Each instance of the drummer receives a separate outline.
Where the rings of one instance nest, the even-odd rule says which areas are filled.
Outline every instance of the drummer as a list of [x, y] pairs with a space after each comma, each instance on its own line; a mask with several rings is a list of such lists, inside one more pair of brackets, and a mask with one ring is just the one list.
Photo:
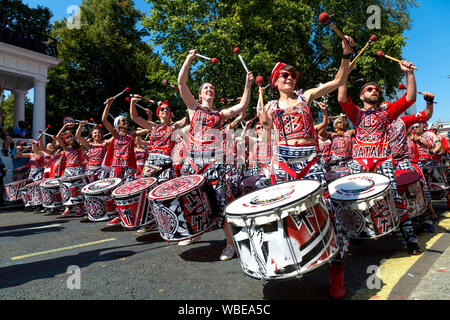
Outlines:
[[[44, 175], [44, 169], [43, 165], [44, 159], [44, 155], [39, 149], [39, 141], [32, 141], [31, 152], [22, 152], [22, 150], [18, 150], [16, 157], [21, 158], [28, 158], [31, 160], [27, 164], [21, 167], [17, 168], [14, 170], [19, 171], [25, 168], [25, 167], [30, 169], [28, 176], [28, 178], [34, 181], [38, 181], [42, 179]], [[39, 138], [42, 139], [42, 136]]]
[[[156, 174], [159, 183], [166, 181], [175, 177], [175, 173], [171, 157], [174, 146], [176, 142], [172, 135], [174, 131], [185, 127], [189, 122], [188, 116], [172, 124], [174, 115], [168, 102], [167, 101], [160, 103], [157, 108], [156, 113], [160, 123], [156, 123], [150, 120], [147, 120], [139, 116], [136, 107], [136, 102], [143, 98], [139, 95], [135, 94], [130, 101], [130, 116], [132, 120], [142, 128], [150, 131], [148, 142], [142, 142], [148, 147], [148, 156], [146, 159], [142, 174], [143, 178]], [[145, 109], [149, 119], [151, 112], [149, 109]]]
[[101, 166], [103, 161], [106, 154], [107, 148], [112, 139], [104, 140], [102, 131], [98, 126], [94, 126], [91, 130], [89, 134], [89, 141], [82, 137], [82, 133], [83, 127], [87, 125], [89, 121], [85, 120], [80, 122], [76, 132], [76, 138], [82, 146], [88, 150], [87, 157], [87, 161], [85, 174], [89, 177], [90, 182], [105, 178], [105, 174], [103, 171]]
[[249, 157], [248, 176], [253, 177], [260, 176], [255, 186], [257, 189], [263, 186], [260, 181], [262, 179], [271, 179], [271, 166], [273, 155], [273, 146], [271, 134], [271, 130], [264, 128], [262, 124], [259, 121], [255, 126], [255, 132], [257, 136], [256, 138], [247, 135], [248, 128], [250, 127], [254, 120], [252, 118], [246, 125], [240, 137], [243, 138], [248, 139], [249, 151]]
[[[148, 130], [129, 131], [129, 120], [123, 116], [119, 116], [114, 119], [114, 126], [108, 120], [109, 110], [115, 99], [111, 97], [106, 100], [106, 105], [102, 115], [102, 122], [104, 126], [113, 137], [108, 147], [102, 166], [104, 170], [107, 170], [106, 176], [113, 178], [122, 178], [125, 184], [135, 179], [135, 174], [137, 169], [134, 148], [134, 142], [135, 136], [140, 136], [146, 134]], [[113, 226], [121, 223], [119, 215], [117, 215], [111, 219], [107, 224], [109, 226]]]
[[352, 160], [352, 137], [354, 134], [354, 130], [346, 130], [348, 125], [346, 118], [340, 115], [338, 118], [334, 120], [333, 125], [335, 132], [330, 133], [326, 131], [320, 134], [325, 137], [330, 139], [331, 143], [330, 150], [330, 160], [327, 164], [326, 168], [333, 169], [347, 167]]
[[[410, 107], [416, 101], [416, 84], [411, 62], [403, 60], [399, 63], [400, 69], [406, 73], [407, 83], [407, 93], [397, 101], [386, 105], [378, 106], [381, 90], [377, 83], [373, 82], [366, 83], [361, 87], [359, 99], [361, 100], [363, 107], [359, 108], [353, 103], [351, 98], [347, 94], [347, 84], [340, 86], [338, 92], [338, 101], [341, 107], [356, 129], [356, 138], [353, 147], [353, 160], [349, 165], [353, 173], [366, 172], [376, 172], [385, 175], [390, 179], [391, 187], [394, 199], [400, 219], [400, 231], [404, 239], [407, 243], [409, 254], [416, 255], [422, 253], [417, 243], [418, 239], [414, 232], [412, 222], [408, 215], [407, 206], [398, 193], [394, 168], [392, 162], [392, 156], [391, 151], [387, 137], [389, 124]], [[347, 82], [348, 73], [344, 75]]]
[[414, 133], [413, 139], [418, 147], [419, 155], [419, 164], [422, 166], [437, 166], [440, 160], [439, 153], [442, 146], [441, 142], [437, 136], [434, 132], [425, 130], [426, 125], [425, 121], [411, 126]]
[[[332, 92], [338, 88], [343, 82], [343, 75], [348, 73], [349, 65], [349, 60], [353, 52], [353, 39], [347, 36], [342, 42], [343, 54], [340, 67], [334, 79], [316, 88], [308, 89], [302, 94], [294, 93], [296, 83], [299, 73], [294, 67], [281, 62], [277, 63], [271, 73], [270, 83], [279, 92], [280, 96], [279, 100], [270, 101], [266, 106], [257, 108], [257, 113], [262, 124], [269, 129], [274, 128], [278, 137], [277, 160], [274, 167], [274, 181], [277, 183], [288, 180], [295, 180], [304, 178], [320, 181], [325, 192], [328, 188], [324, 176], [324, 172], [322, 164], [317, 153], [316, 137], [312, 115], [309, 107], [312, 101]], [[344, 242], [340, 239], [341, 251], [329, 266], [331, 284], [328, 292], [332, 297], [340, 299], [346, 294], [343, 280], [344, 274], [344, 266], [343, 261], [345, 254]]]
[[[426, 181], [425, 180], [423, 173], [419, 166], [411, 161], [408, 151], [407, 136], [407, 132], [411, 126], [416, 123], [425, 122], [432, 117], [433, 109], [433, 104], [434, 94], [426, 92], [424, 94], [424, 98], [427, 103], [426, 105], [426, 109], [421, 112], [412, 115], [408, 115], [400, 117], [395, 120], [390, 124], [388, 132], [388, 138], [391, 149], [393, 160], [393, 165], [395, 170], [405, 170], [416, 171], [422, 178], [422, 183], [428, 208], [428, 214], [425, 216], [436, 216], [431, 201], [431, 195]], [[431, 219], [427, 219], [423, 222], [422, 226], [426, 231], [433, 232], [434, 230]]]
[[[413, 132], [414, 132], [413, 139], [417, 146], [419, 155], [419, 161], [418, 163], [420, 167], [431, 166], [436, 166], [440, 163], [441, 157], [438, 155], [442, 147], [442, 144], [438, 137], [434, 132], [430, 131], [425, 131], [426, 124], [423, 122], [412, 126]], [[450, 193], [447, 193], [447, 208], [450, 208]]]
[[[70, 123], [65, 123], [61, 129], [58, 133], [55, 138], [62, 149], [64, 153], [66, 160], [65, 168], [62, 176], [63, 178], [84, 175], [85, 173], [83, 162], [84, 151], [82, 149], [80, 144], [75, 137], [71, 131], [66, 131]], [[75, 216], [80, 217], [84, 215], [84, 205], [80, 204], [76, 210]], [[72, 206], [66, 204], [64, 212], [60, 215], [65, 216], [71, 213]]]
[[[180, 71], [178, 78], [178, 86], [180, 94], [189, 112], [190, 124], [190, 128], [188, 142], [188, 150], [182, 170], [182, 175], [195, 174], [201, 172], [206, 179], [208, 183], [214, 187], [217, 202], [220, 208], [216, 227], [224, 229], [227, 244], [219, 259], [222, 260], [231, 260], [235, 254], [235, 250], [232, 236], [228, 228], [225, 224], [224, 208], [226, 204], [224, 191], [226, 182], [225, 169], [223, 158], [222, 130], [223, 122], [237, 116], [242, 113], [249, 103], [253, 78], [253, 74], [249, 71], [246, 76], [245, 90], [239, 103], [231, 107], [223, 109], [219, 111], [214, 108], [215, 88], [211, 83], [205, 82], [201, 85], [198, 91], [198, 102], [193, 96], [187, 84], [188, 75], [191, 64], [196, 54], [196, 49], [190, 51]], [[199, 240], [200, 236], [191, 240], [181, 241], [178, 245], [187, 245], [195, 241]]]

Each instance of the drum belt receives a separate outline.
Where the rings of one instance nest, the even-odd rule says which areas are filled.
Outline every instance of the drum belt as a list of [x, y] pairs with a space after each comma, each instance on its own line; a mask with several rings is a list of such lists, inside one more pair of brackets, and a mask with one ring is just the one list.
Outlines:
[[206, 171], [216, 163], [216, 161], [214, 161], [211, 163], [207, 164], [200, 169], [198, 169], [198, 167], [193, 160], [189, 157], [187, 157], [187, 160], [191, 166], [195, 171], [198, 174], [202, 174]]
[[369, 172], [376, 172], [376, 169], [383, 163], [389, 159], [378, 160], [370, 159], [366, 159], [367, 163], [366, 163], [361, 159], [353, 159], [357, 162], [362, 166]]
[[[296, 180], [301, 179], [308, 173], [312, 166], [316, 163], [319, 158], [318, 154], [313, 153], [314, 156], [308, 164], [299, 172], [297, 172], [288, 166], [287, 164], [291, 164], [296, 162], [290, 161], [286, 163], [282, 161], [278, 161], [278, 166], [282, 169], [293, 178]], [[299, 160], [295, 161], [298, 162], [298, 161]], [[305, 160], [300, 160], [303, 161]]]

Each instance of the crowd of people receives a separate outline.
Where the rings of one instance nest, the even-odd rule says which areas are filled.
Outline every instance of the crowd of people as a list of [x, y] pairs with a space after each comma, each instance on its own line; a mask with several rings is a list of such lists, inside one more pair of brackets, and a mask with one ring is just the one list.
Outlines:
[[[82, 136], [88, 121], [81, 121], [76, 129], [65, 123], [52, 142], [43, 145], [43, 134], [32, 143], [31, 150], [22, 150], [19, 145], [14, 153], [15, 159], [29, 159], [28, 164], [18, 165], [14, 174], [18, 174], [28, 167], [28, 179], [35, 180], [86, 175], [96, 180], [114, 177], [127, 182], [150, 176], [157, 177], [158, 184], [183, 175], [201, 174], [214, 189], [213, 196], [220, 212], [215, 227], [223, 230], [226, 243], [219, 260], [231, 260], [237, 252], [224, 212], [225, 206], [244, 193], [244, 187], [256, 190], [287, 181], [310, 179], [319, 181], [326, 196], [329, 184], [325, 178], [325, 173], [338, 168], [348, 168], [350, 173], [376, 172], [389, 178], [400, 222], [398, 229], [407, 245], [408, 253], [414, 255], [422, 253], [405, 200], [399, 195], [395, 172], [399, 170], [411, 170], [420, 174], [427, 201], [427, 210], [420, 221], [426, 231], [433, 232], [433, 223], [437, 217], [432, 205], [430, 191], [421, 167], [445, 164], [449, 151], [447, 139], [436, 134], [435, 128], [427, 126], [427, 121], [432, 117], [434, 94], [426, 91], [423, 95], [426, 105], [424, 110], [412, 115], [401, 116], [416, 100], [416, 83], [412, 62], [403, 60], [397, 65], [406, 75], [407, 91], [398, 101], [380, 101], [382, 88], [375, 82], [366, 83], [361, 88], [359, 97], [348, 97], [347, 92], [347, 79], [352, 69], [353, 39], [347, 36], [342, 41], [343, 52], [340, 67], [334, 79], [315, 88], [296, 90], [296, 83], [301, 73], [293, 66], [278, 61], [270, 74], [270, 83], [279, 95], [278, 99], [263, 103], [261, 94], [257, 106], [257, 116], [245, 122], [254, 78], [252, 72], [247, 72], [242, 95], [236, 105], [218, 110], [215, 106], [216, 90], [213, 84], [205, 81], [194, 94], [187, 85], [191, 63], [196, 56], [196, 50], [190, 51], [178, 75], [178, 89], [187, 112], [185, 117], [176, 121], [168, 101], [159, 103], [154, 121], [152, 111], [145, 109], [147, 118], [140, 116], [136, 104], [144, 98], [138, 94], [131, 95], [129, 117], [119, 115], [111, 124], [109, 117], [115, 98], [107, 98], [101, 124], [111, 136], [108, 140], [99, 125], [92, 127], [87, 138]], [[330, 296], [341, 299], [345, 294], [344, 264], [348, 243], [343, 235], [338, 234], [339, 252], [329, 264], [330, 276]], [[332, 118], [333, 133], [326, 130], [330, 121], [326, 105], [318, 100], [337, 89], [338, 101], [344, 114]], [[81, 217], [87, 214], [82, 205], [64, 207], [63, 215], [74, 214]], [[317, 102], [323, 114], [323, 121], [316, 125], [310, 107]], [[188, 245], [199, 240], [199, 236], [179, 242], [179, 245]], [[120, 224], [120, 217], [116, 216], [108, 222], [110, 226]], [[333, 222], [333, 205], [324, 199]], [[131, 120], [139, 127], [136, 131], [129, 130]], [[138, 232], [143, 233], [152, 229], [145, 225]], [[240, 123], [243, 130], [238, 133], [235, 129]], [[350, 121], [354, 129], [348, 128]], [[450, 203], [447, 197], [447, 208]]]

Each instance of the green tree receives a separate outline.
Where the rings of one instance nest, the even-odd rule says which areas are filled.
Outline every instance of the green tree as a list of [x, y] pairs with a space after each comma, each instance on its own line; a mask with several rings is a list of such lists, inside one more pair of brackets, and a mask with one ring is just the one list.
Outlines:
[[[12, 130], [14, 126], [14, 95], [10, 94], [7, 98], [3, 95], [3, 100], [1, 105], [1, 109], [4, 115], [3, 120], [3, 126], [5, 130], [11, 134]], [[25, 98], [25, 121], [29, 126], [32, 122], [33, 108], [33, 104], [26, 95]], [[30, 128], [31, 130], [31, 125]]]
[[[127, 0], [84, 0], [80, 7], [81, 20], [79, 26], [73, 28], [69, 27], [65, 18], [54, 23], [52, 35], [58, 39], [58, 57], [63, 61], [49, 72], [49, 82], [47, 88], [47, 122], [56, 124], [55, 132], [62, 124], [62, 117], [69, 115], [81, 120], [91, 118], [100, 123], [105, 101], [107, 97], [113, 96], [127, 87], [131, 89], [130, 93], [137, 93], [153, 100], [167, 100], [161, 81], [166, 74], [165, 66], [149, 45], [141, 39], [148, 33], [144, 30], [138, 30], [137, 25], [142, 15], [140, 11], [135, 9], [133, 1]], [[111, 114], [116, 116], [129, 111], [129, 104], [125, 102], [126, 94], [118, 98], [111, 109]], [[155, 106], [147, 105], [155, 110]]]
[[[308, 0], [300, 1], [278, 0], [225, 1], [185, 0], [146, 0], [153, 6], [143, 20], [143, 25], [150, 33], [152, 43], [162, 46], [162, 53], [171, 60], [176, 70], [179, 70], [189, 50], [195, 48], [201, 54], [219, 59], [219, 64], [215, 65], [200, 59], [192, 68], [190, 85], [193, 93], [205, 79], [216, 85], [216, 95], [218, 100], [222, 97], [232, 98], [240, 95], [244, 84], [245, 72], [233, 50], [237, 46], [250, 70], [256, 75], [262, 75], [267, 85], [272, 69], [276, 62], [281, 61], [295, 66], [300, 70], [299, 88], [309, 89], [332, 79], [336, 73], [340, 63], [342, 51], [339, 37], [328, 27], [321, 26], [318, 20], [319, 14], [324, 11], [329, 13], [333, 24], [345, 33], [353, 37], [359, 50], [364, 46], [372, 34], [376, 34], [378, 39], [358, 61], [350, 77], [349, 92], [351, 96], [356, 95], [362, 81], [376, 80], [385, 86], [387, 94], [391, 94], [403, 75], [399, 67], [391, 61], [379, 60], [375, 54], [380, 49], [390, 55], [400, 57], [406, 40], [402, 34], [411, 24], [409, 9], [416, 4], [413, 0], [332, 0], [324, 1]], [[381, 10], [381, 30], [371, 30], [366, 26], [368, 18], [367, 8], [372, 5], [377, 5]], [[336, 92], [327, 97], [334, 114], [341, 111], [336, 100]], [[254, 90], [254, 98], [248, 111], [253, 116], [256, 103], [256, 90]], [[268, 92], [264, 99], [273, 99], [273, 93]]]

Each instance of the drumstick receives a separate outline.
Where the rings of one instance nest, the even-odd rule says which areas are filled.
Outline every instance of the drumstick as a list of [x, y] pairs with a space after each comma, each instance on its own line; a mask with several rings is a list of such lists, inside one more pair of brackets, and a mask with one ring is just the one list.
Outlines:
[[178, 87], [169, 83], [167, 80], [163, 80], [162, 83], [165, 87], [166, 86], [168, 85], [173, 88], [173, 89], [178, 90]]
[[[115, 99], [121, 95], [126, 92], [129, 92], [130, 90], [129, 86], [128, 88], [127, 86], [124, 90], [114, 96], [113, 99]], [[106, 104], [106, 101], [103, 103]]]
[[213, 64], [217, 64], [218, 63], [218, 59], [216, 58], [210, 58], [203, 55], [197, 54], [196, 52], [195, 56], [196, 56], [203, 59], [211, 61]]
[[[398, 86], [398, 90], [405, 90], [407, 89], [405, 85], [403, 84], [401, 84]], [[416, 91], [416, 93], [423, 95], [424, 95], [424, 93], [419, 91]], [[437, 104], [437, 102], [435, 101], [433, 101], [433, 104]]]
[[[88, 122], [87, 124], [93, 126], [97, 126], [95, 125], [97, 124], [93, 123]], [[83, 121], [79, 120], [76, 119], [75, 121], [76, 123], [80, 123]]]
[[[383, 51], [378, 51], [377, 56], [380, 57], [384, 57], [388, 59], [392, 60], [396, 62], [401, 63], [401, 60], [398, 59], [385, 54]], [[418, 70], [418, 68], [413, 65], [409, 68], [415, 69], [413, 70]]]
[[240, 53], [240, 51], [239, 47], [235, 47], [234, 49], [234, 53], [238, 55], [238, 57], [246, 72], [247, 74], [249, 71]]
[[319, 21], [324, 25], [328, 25], [338, 34], [341, 39], [345, 39], [345, 37], [343, 33], [337, 28], [334, 25], [330, 23], [330, 18], [328, 14], [329, 13], [323, 12], [319, 15]]
[[375, 42], [377, 38], [376, 35], [372, 35], [369, 39], [369, 40], [363, 48], [354, 59], [351, 63], [352, 64], [354, 64], [357, 60], [362, 54], [369, 46], [372, 42]]
[[260, 105], [261, 110], [264, 112], [263, 94], [263, 90], [262, 85], [264, 82], [264, 78], [261, 76], [257, 76], [255, 80], [255, 83], [258, 85], [259, 89], [259, 98], [258, 102]]

